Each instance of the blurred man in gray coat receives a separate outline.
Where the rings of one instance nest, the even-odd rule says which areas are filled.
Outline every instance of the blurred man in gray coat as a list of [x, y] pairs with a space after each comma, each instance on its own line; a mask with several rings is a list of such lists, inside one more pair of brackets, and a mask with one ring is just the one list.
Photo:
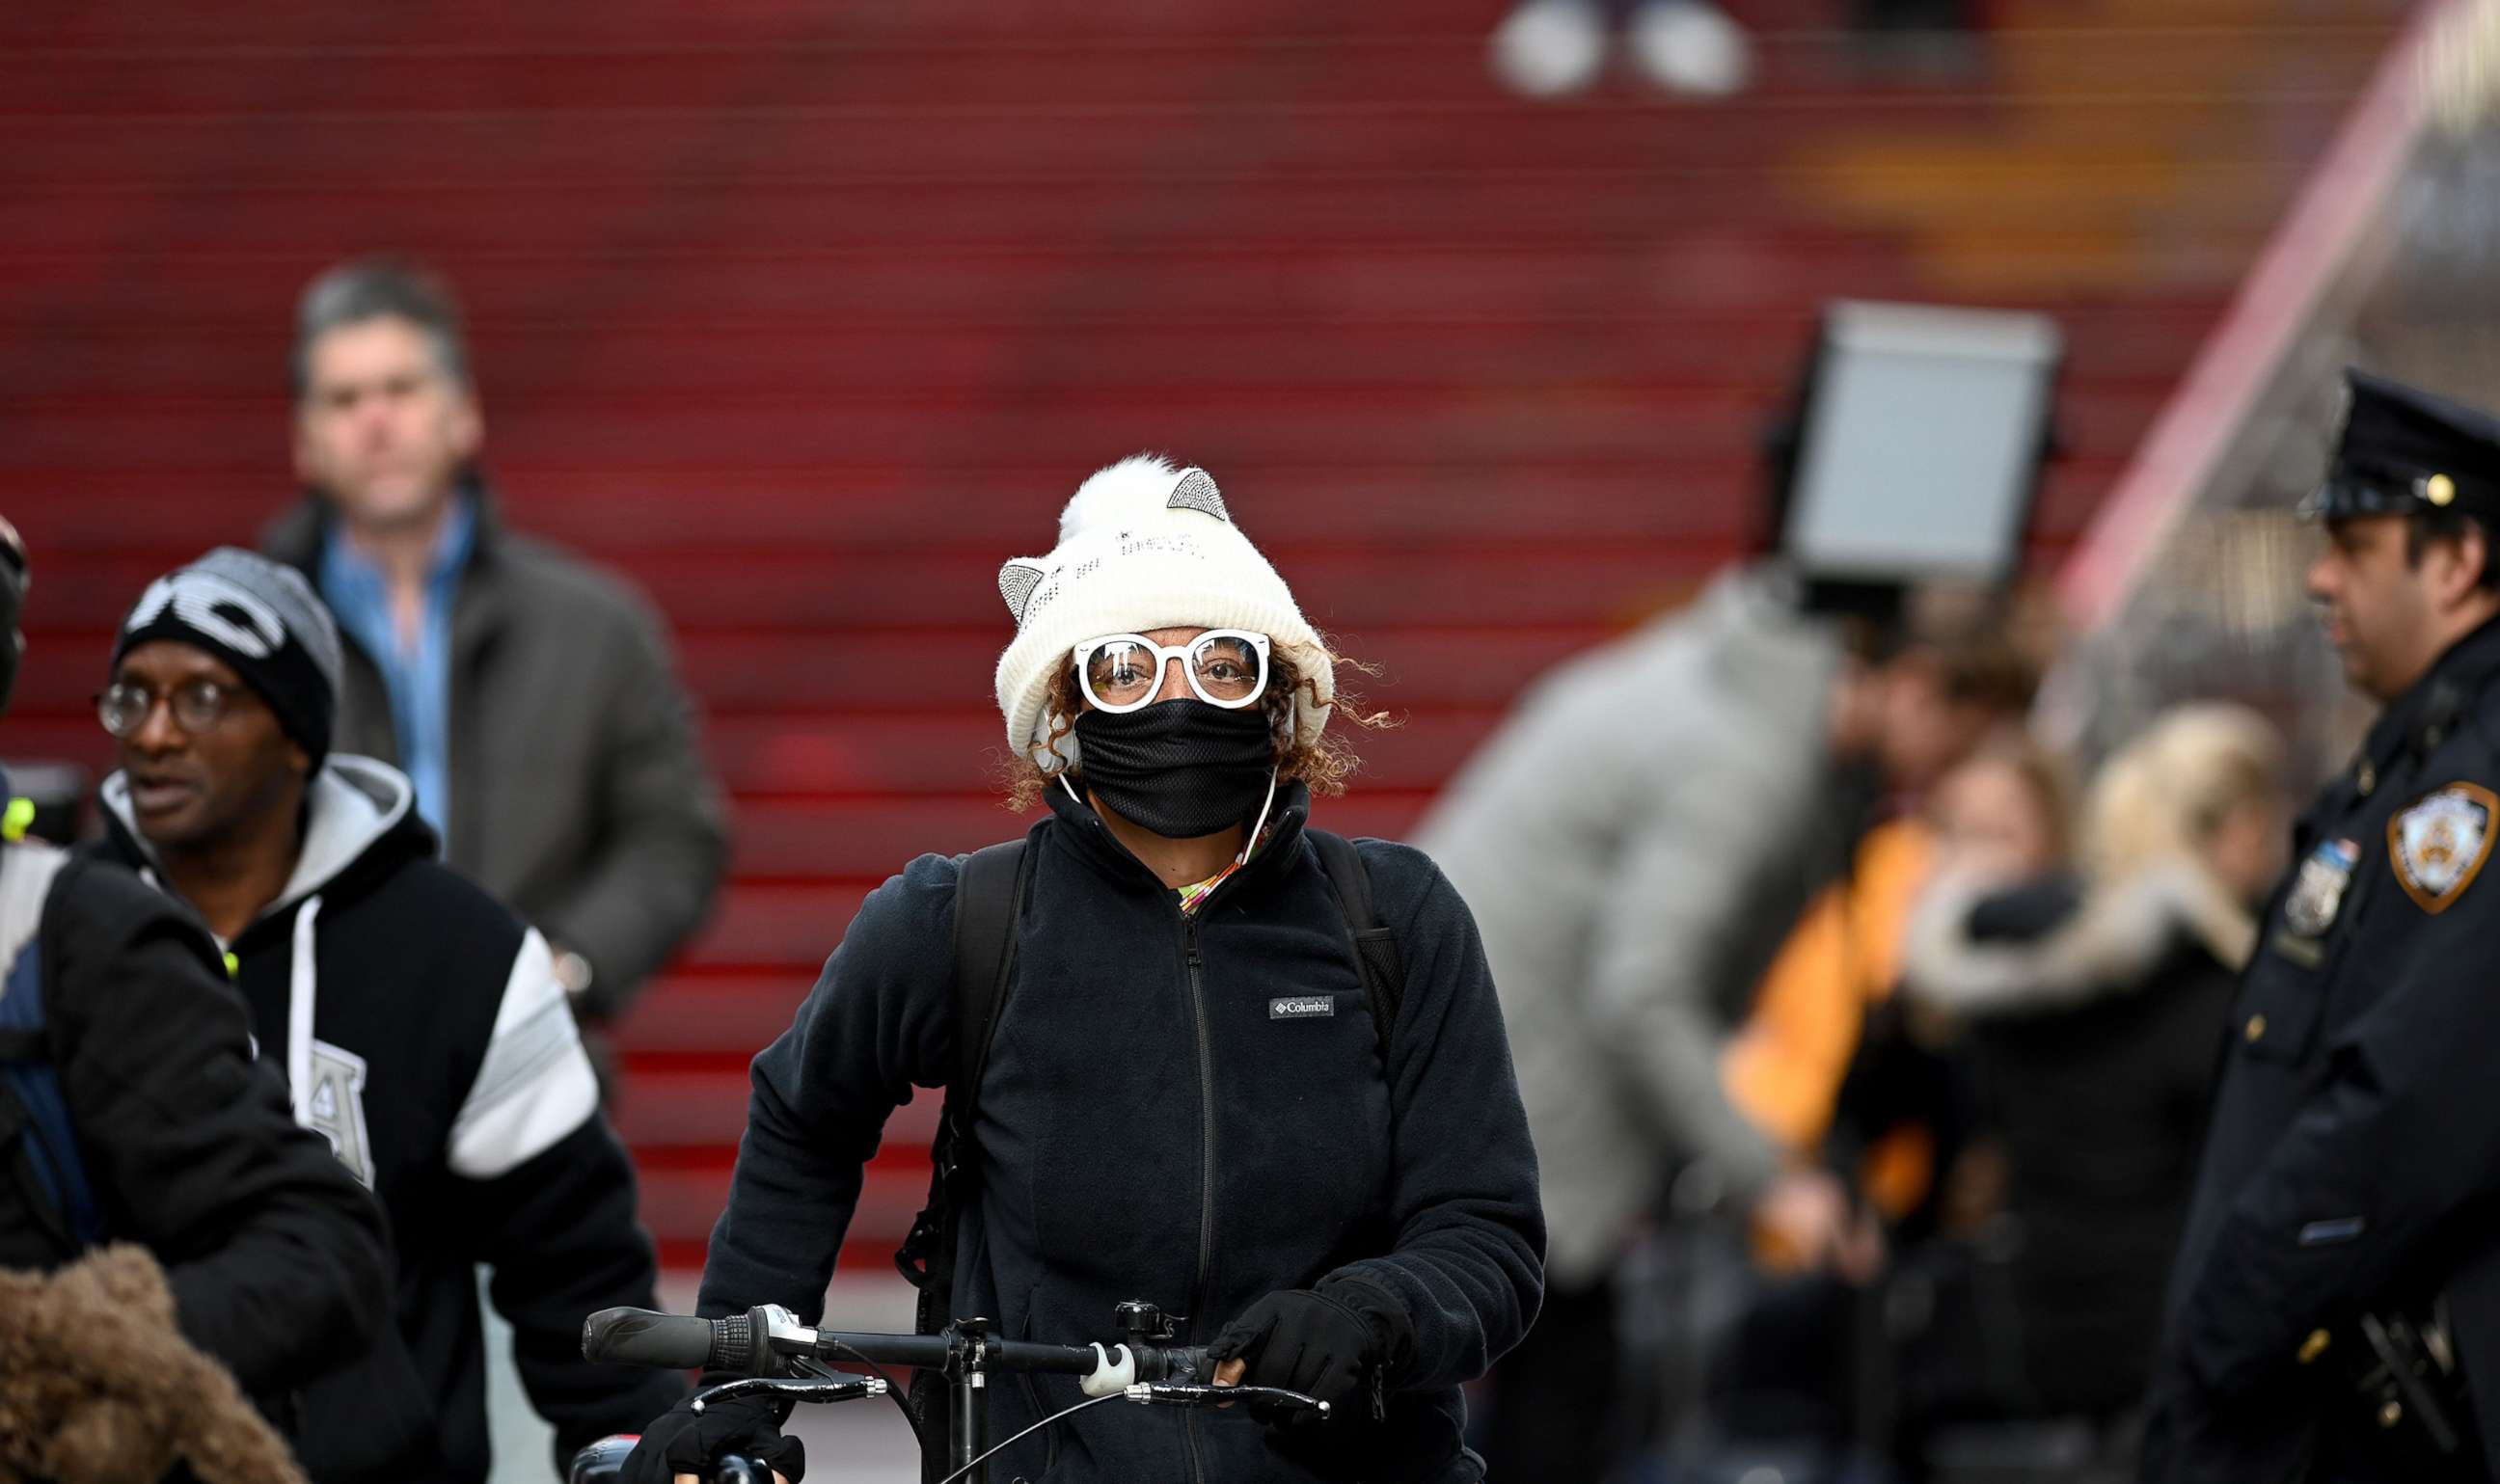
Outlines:
[[[621, 579], [549, 544], [506, 530], [477, 466], [484, 427], [456, 300], [433, 276], [383, 260], [338, 266], [315, 278], [300, 299], [290, 371], [295, 401], [294, 462], [309, 496], [264, 533], [263, 550], [307, 573], [346, 638], [337, 748], [396, 764], [412, 779], [417, 812], [442, 839], [445, 857], [544, 934], [607, 1094], [614, 1084], [605, 1029], [706, 918], [727, 866], [726, 806], [700, 751], [691, 703], [676, 674], [663, 619]], [[513, 1380], [507, 1328], [489, 1313], [489, 1390], [495, 1455], [508, 1460], [543, 1457], [544, 1434]]]
[[1694, 604], [1544, 676], [1457, 778], [1416, 834], [1475, 912], [1500, 997], [1538, 1155], [1549, 1228], [1547, 1305], [1535, 1330], [1502, 1367], [1489, 1464], [1492, 1477], [1602, 1478], [1608, 1459], [1607, 1393], [1616, 1356], [1611, 1274], [1633, 1235], [1677, 1182], [1678, 1209], [1722, 1210], [1770, 1228], [1790, 1249], [1820, 1265], [1848, 1244], [1853, 1218], [1842, 1188], [1823, 1172], [1786, 1169], [1775, 1142], [1731, 1106], [1720, 1082], [1719, 1056], [1773, 956], [1815, 893], [1838, 878], [1881, 796], [1924, 788], [2030, 696], [2030, 666], [1969, 616], [1954, 625], [1834, 614], [1778, 568], [1740, 568], [1720, 576]]
[[476, 464], [484, 432], [455, 303], [431, 277], [386, 263], [355, 263], [332, 270], [312, 283], [300, 305], [293, 364], [296, 468], [312, 495], [267, 532], [264, 548], [311, 577], [349, 642], [339, 748], [398, 764], [416, 784], [418, 812], [443, 836], [447, 858], [546, 934], [579, 1016], [593, 1028], [612, 1019], [706, 916], [726, 863], [721, 794], [699, 751], [690, 703], [674, 670], [664, 622], [620, 579], [546, 543], [506, 530]]

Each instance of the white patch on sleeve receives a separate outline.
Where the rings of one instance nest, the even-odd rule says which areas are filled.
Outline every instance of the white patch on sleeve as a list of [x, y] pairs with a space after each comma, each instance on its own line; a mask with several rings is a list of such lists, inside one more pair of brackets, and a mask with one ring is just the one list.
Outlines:
[[513, 961], [485, 1056], [449, 1134], [447, 1162], [455, 1174], [481, 1180], [506, 1174], [555, 1145], [597, 1113], [597, 1083], [564, 993], [556, 979], [551, 952], [542, 934], [529, 930]]

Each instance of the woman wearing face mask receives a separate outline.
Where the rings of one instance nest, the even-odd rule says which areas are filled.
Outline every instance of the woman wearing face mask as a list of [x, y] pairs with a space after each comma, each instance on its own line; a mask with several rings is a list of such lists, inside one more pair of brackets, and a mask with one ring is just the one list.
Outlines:
[[[1013, 758], [1012, 797], [1049, 811], [1027, 834], [1010, 968], [977, 1089], [977, 1188], [962, 1211], [949, 1310], [993, 1318], [1006, 1335], [1063, 1341], [1105, 1338], [1118, 1303], [1144, 1299], [1182, 1319], [1180, 1342], [1213, 1345], [1224, 1380], [1288, 1387], [1332, 1403], [1332, 1420], [1270, 1425], [1246, 1412], [1096, 1406], [1007, 1448], [993, 1475], [1060, 1484], [1476, 1481], [1459, 1390], [1520, 1338], [1539, 1304], [1543, 1233], [1531, 1152], [1492, 985], [1467, 909], [1427, 856], [1385, 841], [1357, 844], [1376, 918], [1396, 941], [1403, 990], [1377, 1026], [1337, 890], [1305, 828], [1313, 793], [1337, 792], [1353, 759], [1329, 732], [1336, 663], [1274, 570], [1234, 525], [1210, 476], [1141, 456], [1098, 472], [1075, 495], [1050, 556], [1007, 563], [999, 585], [1018, 627], [995, 676]], [[868, 898], [790, 1030], [754, 1061], [748, 1127], [702, 1286], [700, 1312], [712, 1317], [779, 1303], [812, 1323], [886, 1115], [914, 1088], [944, 1085], [958, 1067], [952, 934], [963, 857], [919, 857]], [[793, 1480], [803, 1462], [767, 1408], [733, 1403], [660, 1418], [626, 1469], [630, 1481], [678, 1477], [725, 1447], [770, 1458]], [[989, 1389], [994, 1437], [1003, 1438], [1081, 1400], [1072, 1378], [1017, 1378]]]

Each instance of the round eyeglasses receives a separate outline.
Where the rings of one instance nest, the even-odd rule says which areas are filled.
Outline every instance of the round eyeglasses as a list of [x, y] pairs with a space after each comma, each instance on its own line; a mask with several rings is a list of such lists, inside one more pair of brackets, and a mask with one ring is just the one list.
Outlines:
[[[228, 713], [233, 698], [228, 689], [209, 679], [194, 679], [176, 685], [165, 694], [175, 725], [186, 734], [197, 735], [215, 727]], [[104, 729], [116, 738], [127, 738], [141, 729], [155, 708], [159, 694], [148, 687], [127, 682], [115, 682], [96, 696], [97, 715]]]
[[1188, 685], [1199, 698], [1218, 707], [1234, 710], [1256, 703], [1265, 692], [1268, 673], [1269, 639], [1266, 635], [1238, 629], [1209, 629], [1181, 645], [1164, 647], [1137, 633], [1109, 634], [1086, 641], [1073, 649], [1073, 662], [1085, 698], [1099, 710], [1117, 714], [1136, 710], [1152, 702], [1161, 687], [1167, 663], [1179, 659]]

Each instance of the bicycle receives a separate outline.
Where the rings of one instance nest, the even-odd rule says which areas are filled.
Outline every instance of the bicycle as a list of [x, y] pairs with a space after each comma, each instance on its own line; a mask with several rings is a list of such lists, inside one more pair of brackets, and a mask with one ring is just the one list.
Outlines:
[[[713, 1320], [623, 1307], [602, 1310], [585, 1320], [581, 1353], [591, 1361], [740, 1373], [696, 1393], [695, 1407], [735, 1397], [769, 1395], [803, 1403], [829, 1404], [884, 1395], [901, 1407], [925, 1459], [930, 1450], [925, 1425], [886, 1371], [887, 1367], [931, 1371], [942, 1377], [946, 1394], [949, 1469], [938, 1484], [990, 1484], [988, 1461], [1003, 1448], [1091, 1406], [1119, 1399], [1140, 1404], [1203, 1406], [1249, 1403], [1328, 1416], [1330, 1403], [1280, 1387], [1215, 1385], [1206, 1347], [1170, 1344], [1176, 1322], [1151, 1303], [1118, 1304], [1114, 1316], [1125, 1339], [1070, 1346], [999, 1338], [986, 1318], [966, 1318], [934, 1335], [837, 1332], [806, 1327], [780, 1306], [760, 1306], [740, 1314]], [[1040, 1420], [992, 1446], [985, 1395], [992, 1374], [1075, 1375], [1087, 1400]], [[570, 1484], [603, 1484], [615, 1479], [634, 1439], [619, 1436], [600, 1440], [579, 1451], [569, 1472]], [[710, 1484], [770, 1484], [772, 1471], [756, 1460], [733, 1457], [715, 1461]], [[844, 1380], [837, 1372], [863, 1368], [870, 1376]]]

